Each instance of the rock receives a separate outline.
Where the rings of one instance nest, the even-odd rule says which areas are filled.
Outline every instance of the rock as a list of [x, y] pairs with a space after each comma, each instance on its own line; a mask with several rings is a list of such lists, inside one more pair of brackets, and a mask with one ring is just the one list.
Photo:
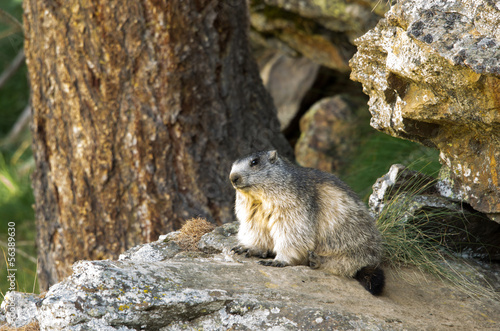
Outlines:
[[305, 95], [309, 90], [315, 81], [319, 67], [319, 65], [304, 57], [294, 58], [281, 53], [277, 53], [267, 63], [261, 71], [261, 75], [264, 85], [271, 95], [278, 112], [278, 118], [280, 122], [282, 131], [286, 129], [297, 114], [302, 101]]
[[285, 51], [292, 55], [301, 54], [319, 64], [343, 72], [349, 72], [348, 61], [355, 51], [353, 40], [367, 31], [374, 26], [388, 8], [386, 1], [370, 0], [351, 1], [345, 0], [328, 1], [310, 0], [251, 0], [250, 5], [250, 20], [252, 28], [252, 39], [256, 42]]
[[[465, 203], [455, 202], [440, 194], [439, 182], [431, 177], [415, 171], [408, 169], [402, 165], [393, 165], [387, 174], [377, 180], [373, 187], [373, 192], [369, 199], [370, 209], [376, 218], [383, 216], [388, 207], [402, 212], [407, 222], [419, 222], [423, 220], [429, 224], [436, 224], [440, 225], [424, 227], [427, 234], [435, 238], [448, 248], [465, 255], [486, 261], [500, 261], [500, 224], [490, 220], [485, 215], [475, 211]], [[400, 205], [395, 207], [395, 203]]]
[[159, 260], [168, 259], [173, 257], [177, 254], [182, 251], [182, 250], [174, 240], [179, 233], [180, 232], [176, 231], [165, 235], [159, 237], [161, 238], [157, 241], [152, 243], [139, 245], [132, 248], [120, 255], [118, 260], [121, 261], [127, 260], [136, 261], [149, 262], [153, 263]]
[[322, 271], [303, 266], [279, 268], [265, 267], [256, 263], [257, 259], [234, 255], [229, 251], [235, 242], [237, 223], [224, 225], [203, 236], [199, 244], [206, 252], [181, 251], [172, 243], [176, 235], [172, 234], [159, 241], [139, 246], [122, 255], [119, 261], [80, 261], [74, 264], [72, 276], [53, 286], [37, 304], [29, 304], [23, 314], [36, 317], [42, 330], [229, 330], [294, 330], [313, 329], [413, 330], [446, 328], [455, 326], [459, 329], [496, 328], [500, 325], [500, 303], [484, 298], [479, 302], [436, 279], [417, 273], [413, 269], [387, 270], [387, 286], [382, 297], [373, 297], [354, 280], [330, 275]]
[[488, 0], [406, 0], [397, 2], [375, 28], [356, 40], [358, 51], [351, 61], [351, 78], [362, 83], [364, 90], [370, 97], [371, 126], [393, 136], [418, 142], [439, 149], [442, 166], [440, 192], [458, 201], [465, 201], [477, 210], [500, 222], [500, 187], [499, 183], [500, 163], [500, 28], [500, 7], [495, 2]]
[[387, 206], [387, 202], [392, 200], [396, 195], [410, 192], [414, 192], [416, 194], [423, 194], [435, 196], [438, 195], [436, 188], [435, 189], [436, 180], [431, 177], [406, 168], [404, 165], [396, 164], [391, 166], [389, 172], [377, 180], [372, 187], [373, 191], [369, 198], [369, 204], [370, 210], [377, 219]]
[[228, 223], [216, 228], [211, 232], [204, 235], [201, 239], [198, 244], [198, 248], [202, 251], [209, 254], [214, 254], [221, 253], [228, 254], [230, 249], [231, 248], [235, 247], [238, 243], [236, 236], [238, 229], [238, 223]]
[[300, 127], [301, 135], [295, 146], [295, 151], [296, 161], [303, 166], [316, 168], [328, 172], [334, 172], [339, 170], [345, 163], [348, 156], [352, 149], [354, 139], [356, 130], [355, 120], [355, 110], [352, 104], [345, 97], [339, 96], [325, 98], [315, 103], [307, 113], [300, 119]]
[[298, 15], [304, 18], [308, 18], [313, 20], [332, 31], [344, 32], [352, 39], [358, 37], [376, 25], [381, 16], [388, 10], [388, 4], [375, 0], [361, 0], [356, 2], [341, 0], [328, 1], [308, 0], [265, 0], [263, 1], [252, 1], [252, 6], [258, 9], [264, 4], [269, 6], [268, 11], [275, 10], [280, 10]]
[[73, 266], [74, 274], [66, 280], [51, 287], [37, 312], [37, 316], [41, 326], [47, 330], [73, 329], [78, 330], [95, 330], [96, 324], [100, 327], [120, 327], [126, 330], [144, 329], [151, 330], [165, 326], [177, 320], [194, 318], [217, 311], [223, 307], [228, 299], [224, 292], [209, 289], [193, 288], [184, 282], [190, 283], [189, 273], [199, 271], [184, 264], [185, 272], [178, 273], [179, 265], [174, 263], [165, 268], [158, 268], [160, 260], [150, 263], [127, 260], [120, 261], [79, 261]]
[[5, 320], [10, 327], [19, 328], [30, 324], [36, 322], [36, 305], [40, 300], [37, 295], [33, 294], [23, 293], [12, 291], [8, 291], [5, 295], [4, 299], [1, 305], [1, 309], [5, 314]]

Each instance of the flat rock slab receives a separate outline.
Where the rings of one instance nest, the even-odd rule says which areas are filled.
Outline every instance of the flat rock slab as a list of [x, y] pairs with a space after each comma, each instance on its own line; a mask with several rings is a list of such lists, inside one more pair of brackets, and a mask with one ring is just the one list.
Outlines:
[[181, 251], [171, 240], [172, 236], [134, 249], [123, 255], [119, 261], [81, 261], [75, 264], [73, 275], [51, 287], [48, 293], [37, 303], [36, 314], [42, 330], [228, 330], [301, 330], [305, 329], [342, 330], [438, 330], [451, 328], [458, 330], [495, 330], [500, 328], [500, 302], [474, 299], [431, 277], [427, 277], [412, 269], [387, 270], [387, 288], [381, 297], [373, 297], [354, 280], [335, 276], [303, 266], [277, 268], [260, 266], [254, 258], [247, 259], [230, 253], [230, 248], [234, 243], [234, 224], [229, 224], [207, 234], [203, 244], [207, 251], [220, 251], [216, 254]]

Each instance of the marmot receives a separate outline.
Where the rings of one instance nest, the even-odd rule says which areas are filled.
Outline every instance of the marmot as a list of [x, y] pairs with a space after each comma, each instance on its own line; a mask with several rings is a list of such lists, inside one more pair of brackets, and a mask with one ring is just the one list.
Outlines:
[[239, 246], [232, 248], [236, 253], [265, 258], [275, 256], [274, 260], [259, 261], [261, 265], [280, 267], [291, 265], [308, 265], [312, 268], [323, 268], [336, 275], [354, 277], [373, 295], [378, 295], [382, 292], [385, 280], [383, 271], [380, 267], [383, 249], [382, 238], [373, 219], [364, 204], [348, 186], [335, 176], [316, 169], [300, 167], [281, 157], [275, 150], [256, 153], [238, 160], [233, 163], [229, 179], [236, 190], [235, 212], [240, 224], [238, 235]]

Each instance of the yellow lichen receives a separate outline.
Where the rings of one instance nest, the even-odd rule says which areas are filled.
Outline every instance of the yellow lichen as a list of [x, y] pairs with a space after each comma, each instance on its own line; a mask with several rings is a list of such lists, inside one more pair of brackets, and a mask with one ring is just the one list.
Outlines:
[[121, 311], [122, 311], [126, 309], [128, 309], [131, 307], [128, 305], [121, 305], [117, 308]]

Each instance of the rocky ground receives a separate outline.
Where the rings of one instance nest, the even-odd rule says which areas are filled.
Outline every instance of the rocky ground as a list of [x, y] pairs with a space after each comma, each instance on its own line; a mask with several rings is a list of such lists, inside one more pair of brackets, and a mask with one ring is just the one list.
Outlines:
[[7, 315], [7, 320], [13, 323], [29, 316], [36, 317], [42, 330], [229, 330], [420, 330], [498, 330], [500, 326], [500, 302], [486, 298], [474, 298], [437, 279], [419, 272], [412, 268], [386, 269], [387, 283], [383, 296], [373, 297], [354, 280], [335, 276], [304, 266], [278, 268], [257, 265], [257, 259], [238, 256], [228, 250], [235, 244], [236, 222], [216, 229], [203, 237], [199, 244], [202, 251], [185, 251], [174, 243], [175, 234], [171, 234], [154, 243], [139, 246], [122, 255], [119, 261], [82, 261], [75, 264], [73, 275], [50, 289], [43, 298], [31, 298], [15, 293], [8, 294], [2, 306], [4, 310], [14, 307]]

